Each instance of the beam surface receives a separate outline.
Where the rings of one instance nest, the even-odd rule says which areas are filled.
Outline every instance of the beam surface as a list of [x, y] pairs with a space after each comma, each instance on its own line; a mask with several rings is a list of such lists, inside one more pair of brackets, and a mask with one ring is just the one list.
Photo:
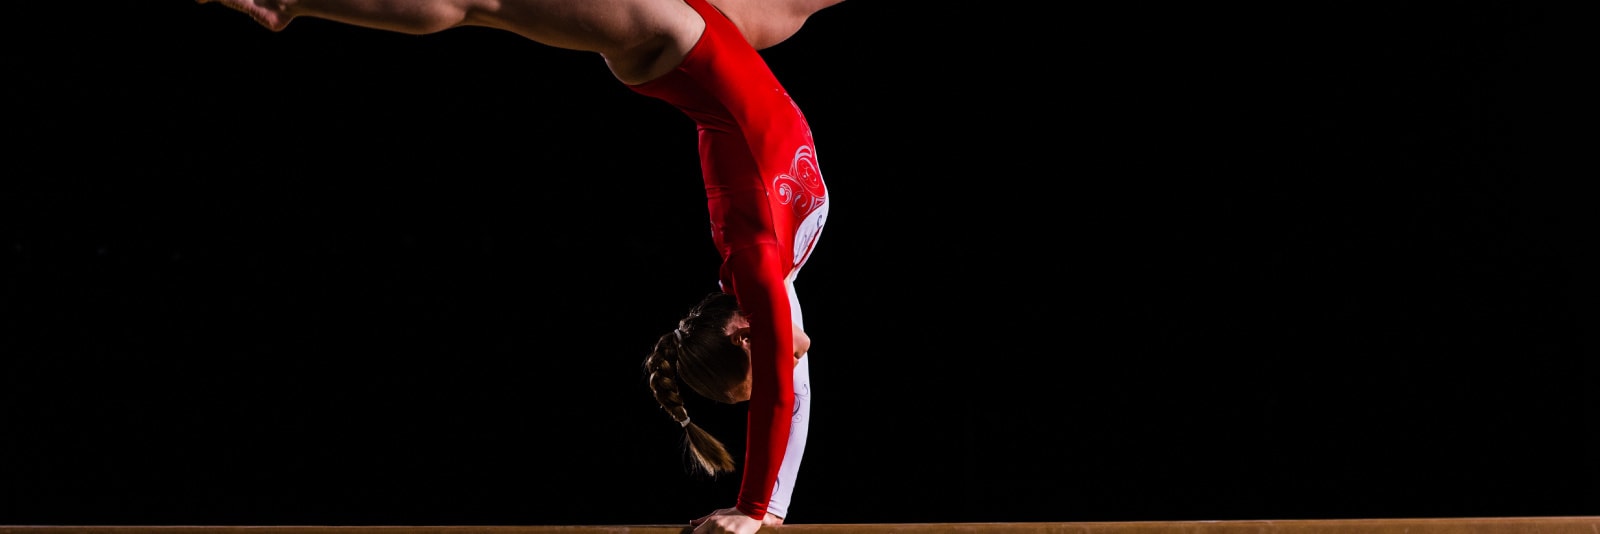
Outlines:
[[[1382, 519], [1086, 522], [803, 524], [763, 528], [761, 532], [801, 534], [892, 534], [1215, 534], [1600, 534], [1600, 516], [1562, 516], [1554, 517], [1452, 518]], [[685, 526], [669, 525], [438, 526], [327, 526], [305, 525], [259, 526], [153, 525], [0, 525], [0, 534], [685, 534], [691, 531]]]

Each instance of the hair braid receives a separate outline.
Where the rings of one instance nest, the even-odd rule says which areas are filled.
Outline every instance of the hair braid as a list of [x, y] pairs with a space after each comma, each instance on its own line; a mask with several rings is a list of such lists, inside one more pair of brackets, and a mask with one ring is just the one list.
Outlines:
[[700, 472], [713, 477], [734, 471], [733, 459], [721, 442], [691, 421], [679, 389], [676, 362], [680, 361], [683, 333], [677, 329], [660, 337], [645, 361], [645, 369], [648, 375], [648, 384], [661, 408], [685, 429], [684, 447], [687, 463]]

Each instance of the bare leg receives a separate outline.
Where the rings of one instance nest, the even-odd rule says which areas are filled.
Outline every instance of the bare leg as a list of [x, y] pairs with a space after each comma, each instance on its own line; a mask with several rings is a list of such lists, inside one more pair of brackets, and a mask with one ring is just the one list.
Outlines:
[[811, 15], [827, 7], [838, 4], [844, 0], [707, 0], [732, 21], [753, 47], [759, 50], [779, 44], [797, 32]]
[[320, 18], [358, 26], [410, 34], [429, 34], [460, 26], [481, 26], [507, 30], [548, 46], [600, 53], [623, 83], [641, 83], [674, 68], [698, 39], [705, 22], [687, 5], [680, 1], [642, 0], [196, 0], [200, 3], [218, 3], [246, 14], [271, 31], [281, 31], [296, 17]]

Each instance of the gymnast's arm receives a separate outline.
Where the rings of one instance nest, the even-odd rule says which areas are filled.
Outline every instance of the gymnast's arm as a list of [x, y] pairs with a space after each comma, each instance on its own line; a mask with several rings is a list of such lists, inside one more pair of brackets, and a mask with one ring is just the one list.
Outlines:
[[[810, 345], [810, 341], [798, 319], [794, 325], [794, 357], [793, 378], [794, 402], [786, 451], [779, 468], [776, 480], [768, 506], [768, 519], [776, 518], [776, 524], [781, 524], [789, 514], [789, 506], [806, 444], [810, 416], [811, 392], [809, 373], [809, 360], [806, 356]], [[794, 314], [798, 318], [799, 312], [795, 310]]]
[[751, 390], [747, 420], [747, 442], [743, 476], [736, 509], [753, 518], [762, 520], [766, 515], [788, 447], [795, 404], [794, 376], [795, 332], [784, 275], [787, 265], [775, 242], [754, 244], [732, 251], [725, 263], [726, 273], [731, 282], [731, 291], [738, 298], [741, 311], [750, 322]]

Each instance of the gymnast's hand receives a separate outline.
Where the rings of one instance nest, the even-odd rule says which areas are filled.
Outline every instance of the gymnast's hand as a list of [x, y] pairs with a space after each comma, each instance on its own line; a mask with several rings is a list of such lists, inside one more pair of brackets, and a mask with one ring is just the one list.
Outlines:
[[724, 508], [716, 511], [708, 515], [690, 522], [691, 526], [695, 527], [693, 532], [697, 534], [752, 534], [758, 531], [764, 525], [777, 526], [783, 524], [783, 520], [775, 515], [768, 512], [763, 520], [757, 521], [735, 508]]

